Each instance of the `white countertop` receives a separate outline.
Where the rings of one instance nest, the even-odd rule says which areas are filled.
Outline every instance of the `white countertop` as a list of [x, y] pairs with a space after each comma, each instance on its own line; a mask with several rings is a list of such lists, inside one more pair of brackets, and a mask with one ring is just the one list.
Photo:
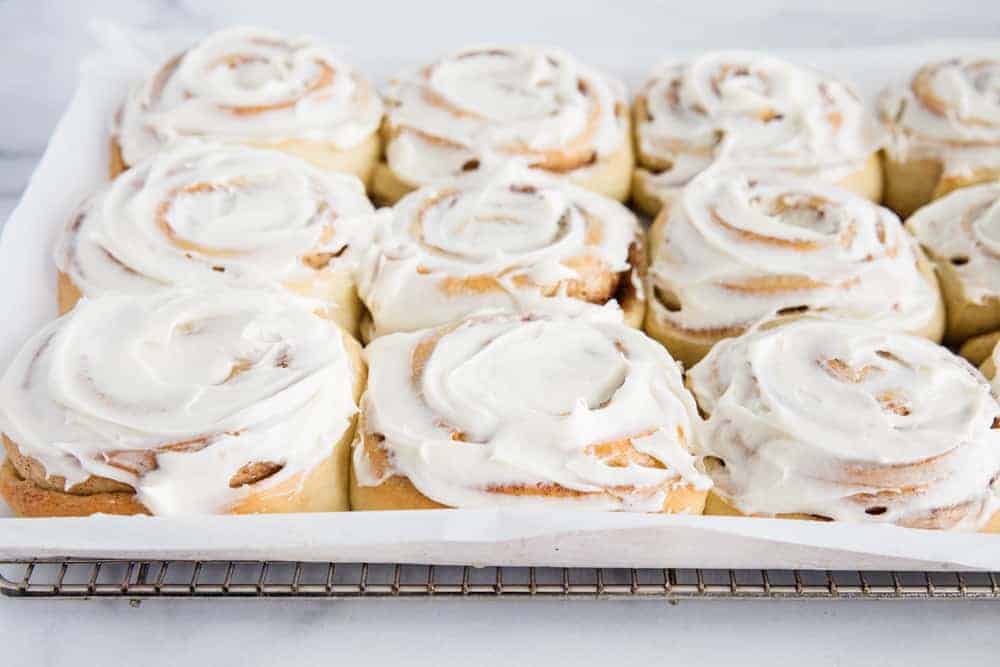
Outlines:
[[[477, 664], [581, 664], [654, 660], [684, 665], [725, 664], [813, 665], [869, 664], [896, 665], [978, 664], [1000, 652], [1000, 604], [944, 602], [773, 602], [664, 602], [418, 601], [145, 601], [137, 609], [120, 602], [22, 602], [0, 599], [0, 634], [4, 641], [4, 662], [11, 665], [118, 664], [305, 664], [350, 660], [352, 664], [442, 664], [470, 660]], [[344, 45], [347, 54], [360, 54], [359, 64], [382, 78], [403, 63], [371, 46], [423, 39], [430, 54], [468, 43], [491, 41], [554, 42], [568, 49], [602, 53], [605, 66], [627, 65], [634, 54], [620, 43], [642, 44], [646, 55], [659, 44], [675, 50], [709, 47], [778, 48], [864, 46], [945, 38], [1000, 37], [1000, 3], [965, 2], [842, 0], [836, 10], [821, 10], [788, 0], [753, 2], [702, 0], [678, 6], [663, 2], [634, 2], [625, 10], [590, 0], [472, 2], [350, 3], [342, 25], [311, 25], [308, 2], [219, 0], [208, 9], [193, 1], [91, 0], [87, 2], [8, 0], [0, 4], [0, 67], [5, 68], [0, 98], [6, 121], [0, 127], [0, 222], [11, 212], [73, 88], [78, 60], [92, 47], [86, 24], [91, 17], [105, 17], [149, 27], [206, 29], [228, 23], [250, 23], [321, 34]]]

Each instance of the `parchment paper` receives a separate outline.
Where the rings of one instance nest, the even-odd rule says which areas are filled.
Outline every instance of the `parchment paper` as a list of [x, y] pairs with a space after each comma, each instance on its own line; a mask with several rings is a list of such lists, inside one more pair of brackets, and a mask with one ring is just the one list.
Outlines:
[[[1000, 536], [915, 530], [894, 527], [717, 517], [690, 517], [538, 510], [455, 510], [398, 512], [166, 518], [100, 516], [68, 519], [0, 519], [0, 558], [79, 556], [145, 558], [327, 560], [345, 562], [400, 562], [436, 564], [639, 567], [1000, 570]], [[99, 50], [82, 64], [80, 84], [56, 130], [22, 200], [4, 228], [0, 246], [0, 305], [5, 316], [0, 345], [0, 368], [5, 369], [22, 342], [56, 314], [55, 269], [50, 255], [54, 237], [82, 199], [107, 179], [110, 120], [130, 84], [141, 78], [164, 57], [195, 39], [194, 35], [140, 33], [107, 23], [94, 24]], [[781, 54], [855, 80], [868, 97], [929, 59], [967, 53], [1000, 54], [1000, 42], [941, 43], [846, 50], [801, 50]], [[434, 56], [436, 50], [417, 45], [395, 45], [396, 51], [347, 54], [351, 60], [381, 81], [403, 64], [412, 64]], [[628, 45], [617, 62], [594, 61], [636, 86], [658, 60], [674, 55], [654, 44]]]

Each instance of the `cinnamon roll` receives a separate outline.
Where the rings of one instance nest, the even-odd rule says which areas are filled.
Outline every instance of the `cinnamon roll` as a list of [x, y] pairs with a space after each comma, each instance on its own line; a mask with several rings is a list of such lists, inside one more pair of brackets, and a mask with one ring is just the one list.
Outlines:
[[381, 100], [367, 79], [355, 68], [343, 62], [332, 49], [307, 37], [291, 38], [271, 31], [242, 27], [214, 32], [186, 51], [171, 58], [129, 94], [116, 117], [112, 141], [112, 176], [147, 158], [175, 140], [191, 137], [272, 148], [295, 154], [324, 169], [352, 173], [368, 183], [381, 149], [378, 131], [383, 112]]
[[880, 118], [890, 133], [885, 162], [886, 182], [885, 203], [905, 217], [931, 200], [962, 187], [1000, 179], [1000, 58], [956, 58], [924, 65], [905, 84], [885, 91], [879, 103]]
[[882, 175], [877, 153], [883, 137], [875, 119], [852, 86], [836, 78], [765, 55], [743, 52], [713, 52], [687, 62], [667, 63], [656, 69], [635, 98], [634, 113], [638, 164], [633, 181], [633, 202], [652, 216], [688, 182], [711, 165], [722, 164], [742, 169], [773, 170], [840, 185], [878, 203], [881, 197]]
[[1000, 183], [970, 187], [955, 191], [920, 209], [906, 221], [906, 227], [918, 240], [936, 267], [946, 304], [947, 318], [946, 341], [957, 345], [974, 336], [1000, 330]]
[[59, 272], [59, 300], [61, 312], [69, 311], [81, 295], [94, 296], [109, 292], [146, 293], [169, 286], [283, 288], [318, 300], [328, 316], [356, 335], [361, 309], [353, 276], [354, 267], [371, 238], [371, 206], [357, 177], [323, 171], [293, 156], [278, 151], [188, 141], [166, 150], [117, 177], [112, 183], [89, 199], [70, 220], [55, 248], [55, 259]]
[[372, 327], [361, 326], [366, 338], [399, 331], [409, 331], [447, 323], [479, 310], [498, 309], [519, 312], [580, 313], [618, 303], [631, 326], [640, 327], [646, 305], [641, 281], [646, 266], [643, 230], [633, 214], [617, 202], [537, 171], [510, 164], [495, 172], [472, 175], [425, 187], [404, 197], [393, 209], [380, 212], [375, 241], [362, 260], [358, 275], [358, 290], [370, 314]]
[[941, 340], [945, 315], [933, 268], [893, 213], [839, 187], [773, 174], [746, 173], [712, 169], [697, 177], [659, 217], [650, 234], [650, 285], [645, 326], [648, 333], [665, 344], [675, 358], [691, 366], [721, 339], [739, 335], [755, 322], [778, 314], [829, 312], [872, 320], [887, 327]]
[[109, 295], [82, 301], [72, 312], [46, 326], [23, 347], [0, 382], [0, 407], [7, 458], [0, 473], [0, 491], [13, 510], [21, 516], [67, 516], [97, 513], [166, 515], [347, 510], [349, 453], [365, 372], [359, 344], [329, 321], [314, 314], [308, 302], [277, 293], [232, 289], [224, 290], [165, 290], [149, 296]]
[[584, 187], [622, 201], [628, 196], [633, 161], [627, 102], [623, 85], [556, 49], [490, 46], [463, 50], [392, 79], [385, 92], [387, 114], [383, 129], [387, 159], [376, 168], [373, 190], [376, 198], [392, 204], [407, 192], [430, 183], [514, 159], [568, 178]]
[[371, 374], [353, 447], [351, 501], [354, 510], [518, 506], [701, 514], [709, 480], [693, 466], [697, 416], [693, 400], [683, 386], [678, 366], [661, 347], [638, 331], [614, 322], [583, 318], [567, 319], [500, 314], [479, 315], [439, 328], [382, 337], [366, 348]]
[[914, 528], [998, 531], [1000, 523], [1000, 406], [983, 377], [963, 359], [924, 338], [876, 329], [865, 322], [804, 318], [769, 328], [763, 327], [718, 345], [688, 373], [688, 384], [706, 418], [702, 432], [702, 462], [715, 483], [705, 513], [799, 518], [890, 524]]

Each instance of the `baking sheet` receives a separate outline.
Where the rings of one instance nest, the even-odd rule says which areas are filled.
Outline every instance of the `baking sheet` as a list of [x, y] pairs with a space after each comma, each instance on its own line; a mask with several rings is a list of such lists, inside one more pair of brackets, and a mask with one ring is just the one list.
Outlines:
[[[168, 518], [102, 516], [65, 519], [0, 519], [0, 558], [89, 556], [139, 558], [320, 560], [358, 562], [540, 566], [957, 570], [1000, 569], [1000, 536], [938, 532], [874, 526], [720, 517], [689, 517], [541, 510], [455, 510], [400, 512]], [[24, 340], [56, 314], [55, 271], [50, 252], [56, 235], [82, 199], [107, 179], [109, 122], [130, 83], [141, 78], [164, 57], [197, 37], [183, 34], [150, 35], [100, 21], [93, 26], [99, 50], [82, 64], [80, 84], [56, 130], [20, 204], [5, 226], [0, 244], [0, 306], [7, 317], [0, 341], [0, 368], [5, 368]], [[926, 60], [966, 53], [1000, 54], [1000, 42], [939, 43], [843, 50], [803, 50], [778, 53], [855, 80], [869, 98], [886, 83], [897, 80]], [[623, 44], [618, 48], [576, 54], [610, 70], [635, 87], [658, 60], [675, 55], [656, 46]], [[435, 50], [418, 45], [388, 54], [373, 45], [370, 52], [344, 54], [381, 82], [399, 67], [433, 57]]]

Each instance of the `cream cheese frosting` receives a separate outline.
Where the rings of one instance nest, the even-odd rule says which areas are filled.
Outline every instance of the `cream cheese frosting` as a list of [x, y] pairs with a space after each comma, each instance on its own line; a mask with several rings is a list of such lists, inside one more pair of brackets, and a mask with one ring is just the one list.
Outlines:
[[117, 117], [115, 132], [126, 164], [134, 164], [174, 141], [188, 136], [232, 142], [277, 143], [291, 139], [327, 142], [342, 150], [358, 145], [378, 130], [383, 111], [381, 100], [367, 79], [358, 71], [338, 58], [332, 49], [308, 37], [291, 38], [275, 32], [249, 27], [238, 27], [215, 32], [160, 67], [157, 72], [132, 90]]
[[[555, 319], [501, 314], [476, 316], [436, 330], [388, 335], [373, 342], [366, 351], [370, 370], [368, 389], [361, 403], [367, 431], [380, 436], [387, 464], [378, 466], [356, 438], [353, 463], [359, 485], [374, 487], [393, 475], [404, 476], [426, 497], [451, 507], [566, 504], [585, 509], [661, 511], [667, 493], [679, 487], [708, 488], [709, 480], [694, 467], [691, 452], [698, 417], [692, 398], [683, 386], [679, 368], [662, 347], [638, 331], [603, 318]], [[610, 463], [603, 459], [617, 445], [628, 462]]]
[[405, 181], [417, 186], [518, 156], [531, 165], [559, 172], [579, 170], [623, 148], [628, 140], [628, 106], [623, 85], [559, 50], [530, 47], [486, 46], [459, 51], [428, 65], [404, 73], [392, 80], [385, 90], [389, 138], [386, 151], [388, 166]]
[[943, 161], [945, 175], [962, 173], [982, 166], [1000, 168], [1000, 59], [980, 58], [956, 58], [927, 64], [918, 70], [906, 84], [887, 89], [883, 94], [879, 104], [880, 117], [892, 133], [887, 148], [888, 155], [897, 162], [928, 158]]
[[852, 85], [808, 68], [754, 52], [711, 52], [693, 60], [665, 63], [655, 70], [637, 95], [636, 112], [637, 143], [642, 168], [636, 178], [646, 179], [650, 190], [670, 193], [712, 165], [726, 165], [746, 169], [769, 169], [836, 182], [862, 169], [867, 161], [883, 142], [883, 133]]
[[650, 281], [656, 295], [650, 301], [657, 317], [687, 331], [706, 332], [739, 329], [770, 316], [791, 311], [826, 311], [866, 318], [892, 328], [915, 332], [932, 323], [940, 311], [940, 297], [935, 282], [917, 268], [919, 250], [894, 213], [848, 191], [824, 184], [771, 173], [749, 173], [712, 169], [695, 179], [674, 202], [663, 224], [653, 231]]
[[916, 237], [930, 255], [942, 261], [949, 261], [960, 279], [964, 296], [973, 302], [982, 304], [988, 299], [1000, 296], [1000, 184], [989, 184], [959, 189], [920, 209], [907, 220], [906, 226]]
[[891, 523], [913, 527], [975, 530], [983, 526], [1000, 507], [1000, 431], [996, 428], [1000, 407], [983, 377], [965, 360], [923, 338], [880, 330], [865, 322], [804, 319], [771, 328], [762, 328], [720, 343], [688, 373], [688, 383], [707, 418], [700, 441], [718, 493], [745, 514], [809, 514], [842, 521]]
[[223, 513], [250, 494], [249, 486], [231, 487], [230, 480], [249, 463], [266, 462], [280, 467], [274, 474], [252, 485], [255, 491], [293, 483], [331, 455], [331, 448], [351, 426], [356, 409], [351, 388], [355, 374], [337, 327], [312, 313], [310, 302], [270, 292], [231, 289], [223, 290], [166, 290], [147, 296], [111, 295], [84, 300], [70, 313], [49, 324], [27, 342], [0, 381], [0, 417], [5, 434], [23, 454], [39, 461], [49, 476], [63, 476], [69, 488], [93, 475], [132, 485], [141, 503], [156, 515]]
[[348, 279], [372, 236], [369, 216], [374, 209], [365, 196], [363, 184], [353, 176], [322, 171], [299, 159], [278, 151], [190, 141], [183, 142], [130, 169], [86, 201], [66, 227], [55, 249], [55, 262], [83, 294], [91, 296], [114, 291], [143, 294], [166, 286], [241, 287], [278, 287], [316, 282], [321, 274], [338, 273]]
[[621, 204], [537, 171], [514, 164], [496, 170], [453, 179], [420, 189], [378, 215], [375, 241], [366, 253], [358, 271], [358, 289], [371, 314], [376, 335], [444, 324], [481, 309], [577, 313], [602, 307], [609, 299], [591, 304], [584, 282], [612, 286], [607, 281], [632, 280], [639, 267], [630, 265], [630, 248], [641, 241], [639, 221]]

